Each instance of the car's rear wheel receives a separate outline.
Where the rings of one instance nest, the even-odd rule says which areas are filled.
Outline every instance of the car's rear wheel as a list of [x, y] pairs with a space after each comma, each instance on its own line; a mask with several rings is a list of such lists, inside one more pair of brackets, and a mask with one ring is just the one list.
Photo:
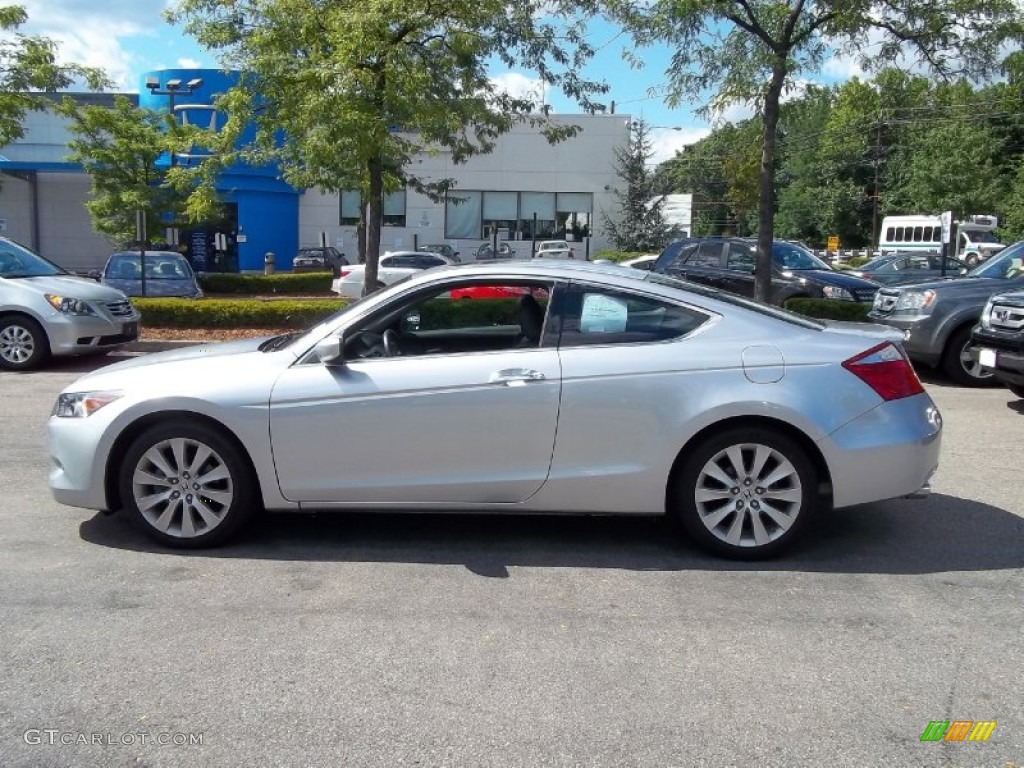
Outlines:
[[990, 386], [997, 383], [991, 370], [983, 367], [970, 355], [971, 341], [971, 326], [964, 326], [954, 333], [947, 344], [942, 361], [943, 370], [950, 379], [961, 386], [972, 387]]
[[774, 556], [793, 545], [802, 534], [815, 504], [818, 483], [814, 466], [800, 446], [787, 436], [767, 429], [731, 429], [704, 441], [689, 454], [676, 478], [670, 510], [695, 542], [708, 551], [734, 559], [751, 560]]
[[235, 534], [256, 511], [255, 482], [248, 464], [234, 444], [216, 429], [202, 423], [186, 421], [158, 424], [144, 431], [130, 446], [120, 469], [119, 486], [124, 505], [149, 536], [168, 546], [186, 548], [216, 546]]
[[27, 370], [41, 365], [50, 355], [48, 336], [39, 324], [30, 318], [18, 314], [0, 318], [0, 368], [11, 370]]

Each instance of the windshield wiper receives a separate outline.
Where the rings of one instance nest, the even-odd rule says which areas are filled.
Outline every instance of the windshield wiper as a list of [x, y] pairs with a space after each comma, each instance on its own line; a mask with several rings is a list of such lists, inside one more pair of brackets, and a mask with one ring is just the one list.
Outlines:
[[263, 342], [258, 348], [259, 351], [264, 352], [275, 351], [286, 345], [295, 338], [302, 335], [303, 331], [295, 331], [273, 337]]

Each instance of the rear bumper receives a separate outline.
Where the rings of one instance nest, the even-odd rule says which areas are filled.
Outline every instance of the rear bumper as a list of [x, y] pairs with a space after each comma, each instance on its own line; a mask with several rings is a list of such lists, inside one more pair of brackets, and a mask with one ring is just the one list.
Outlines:
[[823, 439], [818, 444], [832, 472], [833, 505], [837, 508], [901, 497], [914, 497], [927, 492], [930, 479], [938, 466], [941, 441], [942, 420], [938, 410], [927, 393], [884, 403], [843, 426]]

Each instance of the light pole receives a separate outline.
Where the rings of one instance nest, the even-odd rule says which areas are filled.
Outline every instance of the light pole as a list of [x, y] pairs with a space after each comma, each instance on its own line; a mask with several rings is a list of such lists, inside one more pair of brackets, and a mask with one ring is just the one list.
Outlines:
[[[199, 78], [194, 78], [185, 83], [176, 78], [167, 80], [161, 89], [159, 78], [152, 76], [146, 78], [146, 88], [154, 95], [166, 95], [169, 99], [169, 112], [177, 122], [175, 111], [175, 98], [179, 95], [190, 95], [203, 85], [203, 80]], [[172, 168], [176, 163], [176, 155], [172, 150], [170, 160]]]

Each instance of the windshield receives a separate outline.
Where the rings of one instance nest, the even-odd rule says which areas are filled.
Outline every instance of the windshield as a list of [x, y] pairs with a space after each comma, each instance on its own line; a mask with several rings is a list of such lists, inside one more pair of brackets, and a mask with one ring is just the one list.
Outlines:
[[831, 270], [830, 266], [810, 252], [792, 243], [780, 242], [775, 242], [772, 249], [773, 261], [780, 268], [786, 270]]
[[35, 253], [9, 240], [0, 240], [0, 278], [21, 278], [38, 277], [69, 274], [67, 271]]
[[998, 244], [999, 240], [991, 230], [964, 230], [964, 234], [968, 237], [971, 242], [976, 243], [993, 243]]
[[[166, 254], [155, 253], [145, 255], [145, 271], [147, 280], [176, 280], [191, 279], [193, 274], [190, 266], [185, 258], [177, 254]], [[107, 265], [104, 275], [107, 279], [141, 280], [140, 255], [124, 253], [112, 256]]]
[[1004, 249], [996, 256], [984, 262], [969, 272], [967, 277], [1003, 279], [1021, 276], [1024, 272], [1024, 240]]

